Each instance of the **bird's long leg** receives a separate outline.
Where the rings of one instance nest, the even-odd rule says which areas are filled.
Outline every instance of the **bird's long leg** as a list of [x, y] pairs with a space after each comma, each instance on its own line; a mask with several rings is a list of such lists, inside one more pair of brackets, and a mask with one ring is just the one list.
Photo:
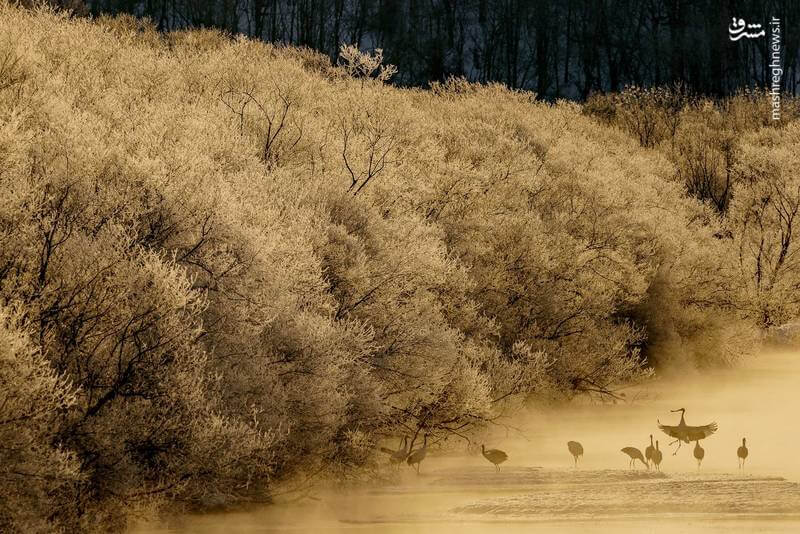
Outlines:
[[673, 455], [676, 455], [678, 451], [681, 447], [682, 446], [682, 442], [679, 440], [677, 440], [679, 445], [677, 449], [673, 452]]

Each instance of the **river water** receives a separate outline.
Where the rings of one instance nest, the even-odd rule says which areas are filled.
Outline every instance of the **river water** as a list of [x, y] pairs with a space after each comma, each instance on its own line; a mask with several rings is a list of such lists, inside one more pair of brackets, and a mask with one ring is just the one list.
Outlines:
[[[688, 371], [627, 390], [627, 401], [614, 404], [576, 404], [524, 414], [488, 437], [486, 446], [504, 449], [510, 457], [499, 473], [479, 454], [438, 454], [435, 448], [422, 464], [420, 476], [404, 465], [392, 485], [335, 491], [321, 489], [309, 498], [246, 511], [191, 515], [140, 524], [132, 531], [136, 534], [228, 534], [295, 532], [412, 534], [417, 533], [582, 533], [586, 531], [624, 533], [699, 533], [800, 532], [800, 461], [798, 419], [800, 404], [800, 353], [766, 353], [735, 369], [701, 373]], [[669, 411], [686, 407], [686, 422], [692, 426], [717, 421], [720, 430], [701, 443], [706, 453], [700, 469], [686, 444], [673, 457], [669, 438], [658, 430], [656, 423], [677, 424], [680, 415]], [[627, 469], [629, 458], [619, 450], [627, 445], [645, 449], [652, 433], [664, 454], [661, 473], [638, 466], [636, 470]], [[570, 440], [582, 442], [586, 454], [576, 469], [565, 443]], [[744, 469], [739, 470], [736, 451], [745, 436], [750, 454]]]

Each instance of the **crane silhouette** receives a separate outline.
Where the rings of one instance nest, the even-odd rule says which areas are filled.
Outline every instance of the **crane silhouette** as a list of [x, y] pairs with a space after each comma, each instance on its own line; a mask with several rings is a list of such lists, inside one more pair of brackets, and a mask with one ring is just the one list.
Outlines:
[[497, 472], [501, 471], [499, 465], [507, 460], [508, 456], [505, 452], [498, 449], [485, 449], [485, 447], [482, 443], [481, 447], [481, 451], [483, 456], [496, 467]]
[[663, 457], [662, 453], [659, 449], [659, 443], [657, 439], [654, 452], [653, 450], [652, 460], [655, 467], [660, 473], [660, 465], [662, 461]]
[[745, 461], [748, 456], [749, 452], [746, 446], [746, 438], [742, 437], [742, 444], [737, 450], [737, 454], [739, 461], [739, 468], [743, 470]]
[[698, 469], [699, 471], [701, 463], [704, 457], [705, 453], [704, 449], [699, 445], [699, 440], [696, 440], [696, 444], [694, 449], [693, 452], [694, 457], [697, 459]]
[[653, 454], [655, 450], [654, 446], [653, 445], [653, 436], [652, 434], [648, 437], [650, 437], [650, 444], [645, 450], [645, 458], [648, 464], [649, 465], [652, 460]]
[[424, 438], [423, 446], [421, 448], [411, 451], [408, 455], [406, 460], [409, 466], [416, 466], [416, 471], [419, 475], [420, 464], [425, 458], [427, 454], [427, 439], [428, 435], [425, 433]]
[[404, 435], [399, 447], [396, 451], [385, 447], [380, 447], [380, 451], [390, 455], [390, 462], [393, 464], [398, 464], [404, 461], [408, 455], [408, 451], [407, 446], [408, 437]]
[[576, 469], [577, 467], [578, 460], [580, 456], [583, 456], [584, 452], [583, 446], [578, 442], [574, 441], [570, 441], [567, 443], [569, 452], [573, 455]]
[[663, 425], [657, 420], [659, 428], [666, 434], [676, 439], [668, 445], [678, 442], [678, 447], [672, 454], [676, 455], [683, 442], [689, 444], [690, 442], [706, 438], [713, 434], [719, 428], [716, 422], [701, 426], [690, 426], [686, 424], [684, 417], [686, 409], [682, 408], [677, 410], [670, 410], [674, 413], [679, 411], [682, 415], [678, 426]]
[[645, 459], [642, 453], [638, 448], [632, 447], [626, 447], [620, 450], [626, 454], [630, 457], [629, 467], [634, 470], [635, 466], [635, 460], [640, 460], [647, 468], [649, 471], [649, 465], [645, 461]]

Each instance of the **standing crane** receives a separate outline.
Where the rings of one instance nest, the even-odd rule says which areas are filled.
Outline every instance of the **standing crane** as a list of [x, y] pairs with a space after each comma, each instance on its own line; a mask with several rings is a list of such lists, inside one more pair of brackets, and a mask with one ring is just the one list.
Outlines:
[[427, 439], [428, 435], [426, 433], [424, 436], [424, 442], [422, 447], [414, 450], [409, 453], [406, 460], [409, 466], [416, 466], [416, 471], [419, 475], [420, 464], [425, 458], [427, 454]]
[[662, 453], [659, 449], [659, 443], [657, 439], [655, 444], [655, 449], [653, 453], [652, 460], [655, 467], [660, 473], [660, 465], [662, 461], [663, 457]]
[[693, 451], [693, 456], [697, 459], [698, 469], [699, 471], [701, 463], [704, 457], [705, 452], [703, 448], [699, 445], [699, 440], [696, 440], [696, 445]]
[[666, 434], [676, 439], [668, 445], [678, 442], [678, 447], [672, 454], [676, 455], [682, 444], [682, 442], [688, 444], [693, 441], [707, 438], [714, 433], [718, 429], [718, 425], [714, 422], [701, 426], [690, 426], [686, 424], [684, 417], [686, 409], [682, 408], [677, 410], [671, 410], [672, 413], [681, 412], [681, 418], [678, 426], [663, 425], [657, 420], [659, 428]]
[[497, 472], [501, 471], [500, 470], [499, 465], [507, 460], [508, 456], [505, 452], [498, 449], [485, 449], [485, 447], [482, 443], [481, 447], [481, 451], [483, 456], [496, 467]]
[[749, 452], [746, 446], [746, 438], [742, 437], [742, 444], [737, 450], [737, 454], [739, 461], [739, 468], [743, 470], [745, 461], [748, 456]]
[[579, 442], [574, 441], [570, 441], [567, 443], [569, 452], [573, 455], [576, 469], [577, 468], [578, 458], [584, 454], [584, 450], [582, 446]]
[[380, 451], [390, 455], [390, 462], [393, 464], [398, 464], [404, 461], [408, 455], [408, 451], [407, 446], [408, 437], [404, 435], [399, 447], [397, 450], [392, 450], [385, 447], [380, 447]]
[[645, 449], [645, 453], [644, 453], [646, 461], [647, 461], [648, 465], [651, 463], [654, 451], [655, 451], [655, 447], [653, 445], [653, 436], [652, 434], [648, 437], [650, 437], [650, 445]]
[[649, 471], [649, 465], [645, 461], [645, 459], [642, 453], [638, 448], [632, 447], [626, 447], [620, 450], [626, 454], [630, 457], [629, 467], [634, 470], [635, 466], [635, 462], [638, 458], [647, 468]]

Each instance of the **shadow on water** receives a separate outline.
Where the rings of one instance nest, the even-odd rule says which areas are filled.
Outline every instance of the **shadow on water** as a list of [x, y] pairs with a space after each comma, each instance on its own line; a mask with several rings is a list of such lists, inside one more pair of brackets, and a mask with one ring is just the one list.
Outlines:
[[[458, 457], [430, 455], [423, 465], [420, 477], [407, 468], [398, 483], [391, 486], [320, 494], [320, 499], [271, 506], [245, 512], [193, 515], [137, 526], [135, 534], [198, 533], [318, 532], [337, 533], [373, 532], [406, 534], [419, 532], [454, 533], [546, 532], [575, 533], [596, 530], [619, 533], [772, 532], [800, 532], [800, 469], [797, 416], [800, 405], [800, 353], [765, 354], [740, 367], [703, 374], [693, 372], [651, 382], [627, 392], [628, 401], [614, 405], [572, 405], [528, 414], [514, 423], [521, 431], [493, 434], [490, 442], [510, 454], [499, 473], [479, 455]], [[720, 429], [701, 443], [706, 453], [700, 470], [692, 454], [693, 445], [683, 445], [675, 456], [667, 438], [656, 426], [657, 417], [664, 424], [677, 424], [680, 415], [669, 411], [686, 407], [686, 422], [694, 426], [716, 421]], [[645, 451], [651, 433], [663, 452], [662, 472], [628, 469], [629, 458], [619, 450], [630, 445]], [[577, 470], [565, 443], [571, 439], [581, 442], [586, 451]], [[750, 452], [745, 469], [739, 471], [736, 450], [745, 436]]]

